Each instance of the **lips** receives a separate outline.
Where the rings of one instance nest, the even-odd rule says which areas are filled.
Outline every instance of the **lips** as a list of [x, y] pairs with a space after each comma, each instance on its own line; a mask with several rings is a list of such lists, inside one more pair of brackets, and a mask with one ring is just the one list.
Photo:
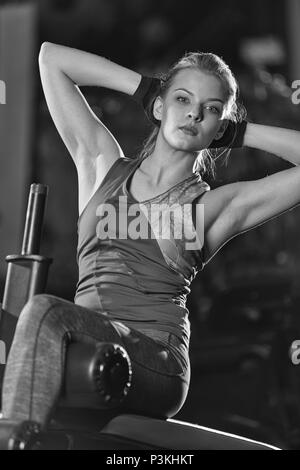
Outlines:
[[198, 134], [198, 130], [194, 127], [188, 126], [183, 126], [179, 128], [181, 130], [185, 133], [189, 135], [196, 136]]

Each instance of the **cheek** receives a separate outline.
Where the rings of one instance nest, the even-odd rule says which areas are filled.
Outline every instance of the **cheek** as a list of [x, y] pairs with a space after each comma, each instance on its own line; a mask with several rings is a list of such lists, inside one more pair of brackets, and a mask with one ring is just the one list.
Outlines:
[[206, 126], [206, 130], [209, 135], [215, 135], [218, 131], [220, 127], [221, 123], [219, 115], [215, 115], [217, 116], [211, 116], [208, 120], [207, 118]]
[[176, 118], [178, 115], [174, 109], [170, 107], [164, 111], [163, 116], [164, 120], [168, 122], [168, 121], [173, 122]]
[[175, 130], [186, 121], [182, 118], [178, 112], [174, 112], [174, 110], [170, 109], [169, 109], [163, 117], [162, 122], [162, 127], [165, 131], [166, 132], [172, 134], [177, 131]]
[[220, 126], [220, 122], [217, 117], [217, 119], [213, 119], [208, 121], [203, 125], [202, 130], [202, 137], [203, 141], [202, 142], [204, 146], [205, 147], [213, 141], [218, 131]]

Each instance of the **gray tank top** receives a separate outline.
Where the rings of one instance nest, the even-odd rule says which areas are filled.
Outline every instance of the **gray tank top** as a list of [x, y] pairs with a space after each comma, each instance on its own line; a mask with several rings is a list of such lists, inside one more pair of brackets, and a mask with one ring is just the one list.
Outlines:
[[158, 196], [139, 203], [132, 197], [128, 190], [130, 179], [142, 160], [127, 158], [116, 159], [97, 190], [88, 203], [78, 220], [78, 242], [77, 259], [79, 270], [79, 277], [76, 289], [75, 303], [106, 314], [110, 319], [120, 321], [130, 327], [143, 330], [148, 329], [166, 331], [176, 335], [188, 345], [190, 334], [189, 312], [186, 306], [186, 299], [190, 289], [190, 285], [198, 271], [203, 268], [202, 249], [201, 239], [195, 240], [195, 228], [192, 211], [198, 197], [211, 188], [203, 181], [199, 175], [195, 173]]

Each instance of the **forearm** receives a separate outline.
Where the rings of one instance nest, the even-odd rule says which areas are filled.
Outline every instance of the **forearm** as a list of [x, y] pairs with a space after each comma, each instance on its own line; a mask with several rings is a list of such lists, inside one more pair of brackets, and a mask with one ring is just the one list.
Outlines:
[[300, 165], [300, 132], [294, 130], [277, 127], [261, 125], [252, 123], [248, 123], [244, 141], [244, 146], [259, 149], [276, 155], [296, 165]]
[[117, 64], [101, 56], [65, 46], [44, 42], [41, 48], [39, 56], [39, 61], [42, 66], [56, 67], [63, 71], [77, 86], [95, 86], [104, 87], [123, 92], [130, 95], [134, 94], [141, 80], [141, 74]]

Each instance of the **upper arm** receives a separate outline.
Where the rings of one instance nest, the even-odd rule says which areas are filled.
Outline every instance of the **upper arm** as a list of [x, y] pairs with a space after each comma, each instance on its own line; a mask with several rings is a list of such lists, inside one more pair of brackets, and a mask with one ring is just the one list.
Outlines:
[[300, 166], [296, 166], [285, 170], [281, 171], [266, 177], [257, 180], [239, 183], [238, 191], [235, 200], [235, 205], [236, 209], [241, 215], [238, 228], [239, 233], [243, 233], [276, 217], [295, 207], [300, 204]]
[[209, 192], [203, 195], [200, 202], [204, 204], [204, 262], [207, 263], [219, 250], [224, 244], [237, 235], [243, 233], [264, 223], [297, 206], [300, 202], [300, 165], [254, 181], [239, 182], [225, 185]]
[[119, 158], [123, 158], [124, 154], [119, 144], [110, 131], [94, 113], [76, 84], [57, 66], [55, 60], [52, 60], [58, 46], [50, 43], [43, 43], [39, 57], [39, 63], [41, 80], [48, 108], [54, 123], [76, 166], [78, 178], [79, 214], [95, 190], [99, 185], [114, 162]]
[[77, 168], [82, 168], [82, 159], [96, 159], [99, 154], [103, 155], [112, 162], [117, 158], [124, 156], [119, 144], [107, 128], [93, 112], [77, 85], [57, 66], [54, 59], [57, 45], [49, 43], [43, 43], [39, 57], [40, 75], [45, 96], [49, 111], [56, 127], [72, 158]]

